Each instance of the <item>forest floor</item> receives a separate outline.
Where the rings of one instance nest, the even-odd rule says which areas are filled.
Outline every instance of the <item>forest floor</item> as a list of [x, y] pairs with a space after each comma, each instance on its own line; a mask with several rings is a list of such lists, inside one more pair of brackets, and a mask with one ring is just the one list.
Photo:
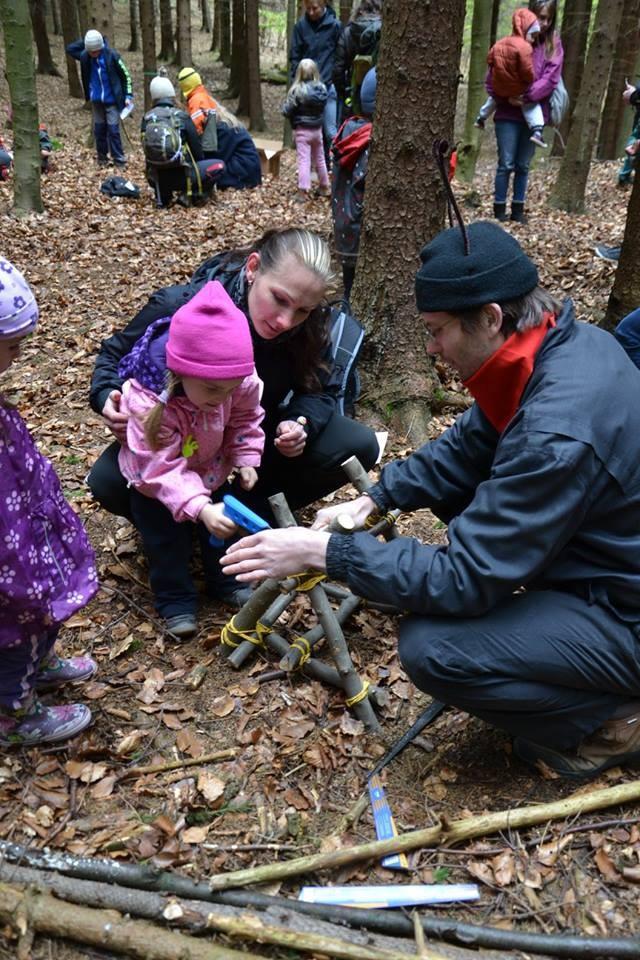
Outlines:
[[[300, 222], [331, 238], [330, 208], [326, 199], [295, 206], [295, 159], [286, 154], [279, 177], [252, 191], [220, 193], [206, 208], [156, 210], [145, 182], [136, 119], [127, 121], [129, 177], [142, 188], [141, 200], [109, 199], [98, 192], [103, 176], [86, 144], [90, 116], [66, 95], [66, 79], [38, 78], [40, 113], [60, 147], [42, 184], [45, 213], [20, 221], [10, 215], [12, 183], [0, 184], [1, 251], [22, 269], [36, 292], [42, 318], [21, 359], [3, 378], [3, 392], [18, 405], [43, 452], [54, 462], [67, 496], [84, 521], [98, 557], [102, 589], [95, 601], [69, 621], [61, 636], [64, 651], [89, 651], [100, 663], [96, 680], [61, 697], [86, 700], [95, 714], [91, 729], [66, 746], [5, 753], [0, 759], [0, 839], [82, 855], [151, 862], [196, 878], [312, 851], [322, 845], [350, 845], [375, 837], [370, 809], [349, 826], [342, 818], [360, 797], [375, 761], [429, 703], [405, 678], [396, 655], [396, 618], [369, 611], [357, 613], [345, 631], [360, 674], [387, 691], [388, 701], [381, 714], [382, 739], [367, 734], [333, 690], [301, 678], [259, 682], [276, 664], [260, 655], [238, 673], [229, 666], [217, 642], [229, 612], [203, 600], [200, 634], [188, 643], [171, 642], [154, 614], [138, 537], [130, 525], [99, 510], [83, 484], [86, 473], [110, 438], [86, 402], [92, 367], [101, 340], [126, 323], [157, 287], [186, 281], [198, 263], [220, 250], [252, 240], [268, 227]], [[621, 807], [586, 817], [479, 839], [449, 849], [423, 849], [410, 857], [412, 882], [478, 882], [478, 902], [439, 909], [439, 915], [505, 929], [617, 937], [639, 935], [638, 888], [621, 874], [623, 866], [637, 866], [640, 856], [639, 808]], [[450, 709], [428, 730], [421, 749], [409, 748], [386, 769], [386, 790], [400, 832], [480, 813], [565, 798], [577, 792], [573, 785], [529, 769], [512, 756], [508, 737], [465, 715]], [[602, 317], [616, 267], [593, 257], [593, 243], [617, 244], [622, 238], [628, 194], [615, 189], [615, 164], [594, 164], [588, 187], [586, 214], [576, 217], [549, 210], [545, 202], [557, 165], [546, 157], [532, 174], [528, 226], [507, 224], [539, 266], [543, 283], [559, 295], [573, 296], [579, 318], [595, 323]], [[490, 132], [473, 190], [457, 187], [469, 219], [490, 217], [493, 146]], [[211, 767], [121, 779], [128, 766], [193, 758], [227, 747], [236, 748], [236, 757]], [[399, 877], [376, 864], [338, 870], [314, 879], [322, 883], [400, 882]], [[445, 530], [426, 510], [401, 521], [402, 531], [430, 542], [444, 542]], [[40, 937], [33, 958], [107, 957], [106, 953]], [[215, 94], [222, 92], [225, 78], [203, 47], [195, 58]], [[281, 129], [278, 107], [284, 89], [264, 85], [270, 137]], [[615, 768], [579, 793], [633, 780], [633, 772]], [[302, 599], [287, 611], [287, 630], [310, 621]], [[403, 436], [391, 435], [385, 459], [409, 452]], [[125, 54], [140, 92], [140, 54]], [[0, 957], [15, 956], [15, 945], [6, 929]], [[453, 421], [445, 415], [433, 420], [434, 437]], [[278, 892], [296, 897], [299, 883], [287, 881]], [[205, 667], [204, 681], [194, 689], [192, 670]], [[7, 102], [7, 86], [0, 78], [0, 104]], [[549, 841], [560, 840], [561, 851], [549, 855]], [[270, 956], [294, 956], [292, 952], [262, 949]], [[357, 414], [378, 426], [364, 407]]]

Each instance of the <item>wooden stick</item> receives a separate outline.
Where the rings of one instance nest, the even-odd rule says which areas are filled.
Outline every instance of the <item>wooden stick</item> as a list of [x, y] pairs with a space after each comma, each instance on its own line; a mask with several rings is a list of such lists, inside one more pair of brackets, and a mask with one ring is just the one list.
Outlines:
[[[353, 700], [363, 691], [363, 684], [353, 665], [341, 627], [322, 587], [319, 583], [309, 590], [309, 599], [323, 628], [327, 643], [337, 668], [347, 700]], [[290, 527], [298, 525], [282, 493], [269, 497], [269, 503], [276, 519], [281, 527]], [[380, 726], [367, 694], [352, 704], [353, 712], [371, 731], [379, 732]]]
[[[257, 622], [281, 593], [280, 581], [273, 578], [267, 578], [253, 592], [250, 598], [234, 616], [234, 624], [236, 629], [246, 632], [252, 632], [255, 628]], [[255, 645], [245, 640], [240, 643], [238, 647], [230, 648], [227, 653], [228, 657], [242, 648], [248, 653], [255, 649]]]
[[[277, 596], [262, 615], [258, 617], [252, 628], [255, 629], [258, 619], [264, 627], [270, 628], [279, 618], [292, 601], [295, 595], [293, 590]], [[228, 656], [228, 660], [235, 669], [239, 669], [253, 652], [256, 650], [256, 645], [248, 641], [244, 640], [235, 648], [234, 648]], [[238, 617], [236, 616], [235, 624], [238, 626]]]
[[[342, 468], [351, 482], [359, 493], [366, 493], [369, 488], [373, 485], [368, 473], [365, 471], [357, 457], [353, 456], [341, 464]], [[394, 524], [388, 524], [384, 517], [369, 531], [371, 532], [382, 533], [385, 539], [395, 539], [399, 534]], [[384, 524], [389, 525], [386, 530]], [[396, 513], [399, 515], [400, 511]]]
[[211, 889], [217, 890], [276, 880], [381, 857], [394, 853], [406, 852], [437, 843], [448, 845], [475, 837], [488, 835], [504, 830], [512, 830], [553, 820], [562, 819], [605, 807], [640, 800], [640, 780], [597, 790], [587, 794], [579, 794], [554, 802], [496, 812], [410, 832], [386, 840], [376, 841], [338, 850], [213, 876], [210, 880]]
[[[357, 608], [361, 602], [360, 598], [352, 594], [344, 598], [335, 614], [336, 619], [339, 624], [343, 624]], [[290, 646], [287, 654], [281, 660], [279, 666], [284, 670], [289, 671], [296, 670], [302, 657], [302, 650], [297, 646]], [[323, 624], [319, 624], [302, 635], [309, 646], [310, 650], [325, 636], [325, 630]]]
[[210, 763], [214, 763], [229, 759], [236, 758], [238, 751], [234, 748], [229, 748], [224, 750], [194, 758], [186, 758], [161, 764], [154, 764], [143, 766], [136, 766], [128, 768], [118, 774], [118, 780], [141, 776], [156, 773], [165, 772], [192, 766], [198, 766]]

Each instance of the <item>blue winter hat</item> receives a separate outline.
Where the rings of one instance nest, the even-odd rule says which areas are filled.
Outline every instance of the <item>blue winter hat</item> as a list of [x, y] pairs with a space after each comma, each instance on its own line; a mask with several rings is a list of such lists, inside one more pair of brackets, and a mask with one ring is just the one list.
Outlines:
[[38, 318], [38, 309], [33, 292], [23, 276], [16, 267], [0, 255], [0, 340], [25, 336], [35, 329]]
[[360, 90], [360, 103], [362, 113], [367, 116], [373, 116], [375, 108], [377, 85], [377, 68], [373, 67], [366, 74], [362, 82]]

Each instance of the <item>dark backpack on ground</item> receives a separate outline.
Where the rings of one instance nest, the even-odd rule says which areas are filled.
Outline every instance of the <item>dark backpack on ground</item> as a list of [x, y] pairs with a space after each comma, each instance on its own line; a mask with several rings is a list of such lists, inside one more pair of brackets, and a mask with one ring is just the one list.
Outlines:
[[135, 199], [140, 198], [140, 192], [139, 188], [129, 180], [119, 176], [113, 176], [108, 178], [101, 184], [100, 191], [110, 197], [125, 197]]
[[181, 133], [181, 121], [179, 108], [160, 105], [145, 113], [145, 124], [142, 136], [143, 146], [146, 162], [155, 168], [175, 168], [183, 166], [183, 147]]

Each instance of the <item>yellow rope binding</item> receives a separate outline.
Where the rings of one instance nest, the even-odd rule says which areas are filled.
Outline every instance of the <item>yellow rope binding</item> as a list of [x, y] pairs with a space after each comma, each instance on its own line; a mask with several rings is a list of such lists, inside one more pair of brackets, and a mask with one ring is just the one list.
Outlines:
[[368, 695], [370, 685], [369, 681], [365, 680], [362, 685], [360, 691], [352, 697], [346, 699], [347, 706], [352, 707], [358, 703], [363, 701]]
[[306, 662], [310, 659], [311, 653], [311, 646], [307, 638], [301, 635], [295, 637], [291, 644], [290, 643], [291, 648], [297, 649], [301, 655], [296, 670], [301, 669]]
[[383, 515], [377, 514], [370, 515], [365, 521], [365, 529], [369, 529], [384, 520], [391, 526], [396, 523], [397, 519], [392, 513], [388, 512]]
[[[245, 640], [256, 646], [264, 646], [265, 642], [265, 637], [271, 632], [271, 628], [257, 621], [253, 632], [248, 632], [236, 629], [235, 622], [236, 615], [234, 615], [222, 629], [220, 637], [221, 643], [226, 646], [234, 648], [240, 645], [241, 640]], [[235, 636], [242, 639], [235, 641]]]
[[296, 581], [296, 589], [300, 592], [305, 592], [309, 591], [314, 587], [327, 578], [327, 574], [315, 572], [304, 571], [296, 574], [292, 574], [286, 579], [292, 579]]

